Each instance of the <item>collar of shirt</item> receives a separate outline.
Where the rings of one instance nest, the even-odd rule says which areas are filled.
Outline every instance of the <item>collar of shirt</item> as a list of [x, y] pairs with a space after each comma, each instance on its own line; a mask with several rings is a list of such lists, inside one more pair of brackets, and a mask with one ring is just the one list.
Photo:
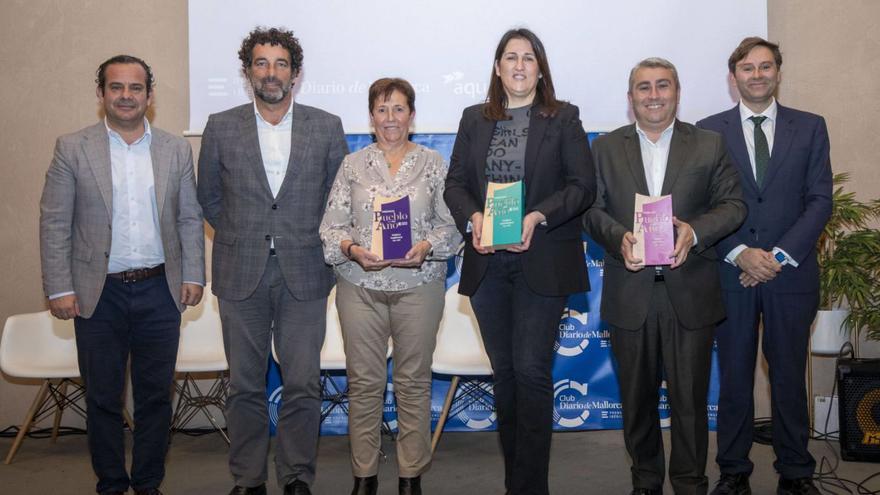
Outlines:
[[264, 119], [257, 106], [256, 101], [253, 104], [254, 110], [257, 120], [258, 127], [273, 129], [276, 128], [285, 128], [289, 129], [291, 124], [294, 101], [291, 97], [290, 105], [287, 110], [287, 111], [278, 124], [272, 124]]
[[757, 113], [754, 112], [749, 108], [740, 100], [739, 109], [741, 120], [745, 126], [746, 123], [753, 126], [754, 124], [749, 120], [752, 116], [759, 115], [767, 117], [767, 119], [775, 123], [778, 109], [778, 104], [773, 96], [770, 104], [763, 112]]
[[144, 118], [144, 134], [131, 144], [126, 143], [120, 134], [109, 126], [105, 115], [104, 124], [111, 142], [114, 141], [125, 146], [137, 146], [144, 142], [148, 145], [150, 144], [152, 135], [151, 131], [151, 127], [148, 119]]
[[640, 137], [640, 141], [644, 141], [653, 146], [668, 146], [672, 136], [676, 119], [674, 119], [672, 123], [665, 129], [661, 133], [660, 137], [656, 143], [650, 140], [644, 130], [643, 131], [637, 122], [635, 123], [636, 131]]

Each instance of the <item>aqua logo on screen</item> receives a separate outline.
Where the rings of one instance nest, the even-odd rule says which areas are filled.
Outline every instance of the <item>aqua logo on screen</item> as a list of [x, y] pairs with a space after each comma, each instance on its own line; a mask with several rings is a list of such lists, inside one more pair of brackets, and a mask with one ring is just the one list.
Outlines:
[[[474, 400], [469, 403], [465, 409], [455, 416], [468, 428], [474, 430], [483, 430], [491, 427], [495, 424], [497, 417], [494, 408], [491, 404], [487, 404], [484, 400]], [[492, 394], [492, 384], [488, 382], [481, 382], [477, 385], [489, 394]], [[456, 400], [461, 394], [462, 386], [456, 393]]]
[[590, 415], [590, 406], [588, 398], [588, 384], [567, 379], [563, 379], [554, 383], [554, 421], [560, 426], [566, 428], [576, 428], [584, 424]]
[[273, 390], [268, 399], [268, 405], [270, 421], [273, 427], [277, 428], [279, 414], [279, 410], [282, 400], [282, 386], [279, 386]]

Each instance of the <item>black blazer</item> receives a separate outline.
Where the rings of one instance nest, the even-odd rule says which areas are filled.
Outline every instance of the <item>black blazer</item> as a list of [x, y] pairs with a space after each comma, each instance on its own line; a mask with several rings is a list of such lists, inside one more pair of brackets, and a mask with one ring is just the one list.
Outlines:
[[[553, 118], [542, 118], [535, 106], [530, 119], [525, 158], [525, 212], [540, 211], [546, 218], [546, 225], [540, 225], [535, 229], [530, 249], [521, 255], [525, 280], [531, 290], [546, 296], [561, 296], [588, 290], [589, 286], [585, 264], [579, 217], [593, 202], [596, 192], [596, 181], [588, 143], [576, 105], [564, 104]], [[484, 118], [481, 105], [475, 105], [464, 110], [455, 142], [445, 186], [444, 198], [465, 241], [464, 256], [459, 292], [471, 296], [480, 284], [487, 268], [489, 255], [481, 255], [474, 250], [467, 227], [472, 214], [483, 209], [488, 181], [485, 174], [486, 161], [495, 122]]]
[[[674, 215], [692, 226], [697, 236], [698, 244], [692, 248], [685, 263], [674, 270], [664, 267], [663, 272], [671, 303], [682, 325], [687, 328], [702, 328], [718, 322], [725, 316], [718, 273], [718, 257], [714, 246], [743, 222], [747, 213], [736, 168], [727, 153], [723, 138], [717, 133], [700, 129], [676, 120], [671, 142], [667, 166], [661, 194], [672, 194]], [[621, 242], [625, 232], [632, 231], [635, 193], [649, 194], [642, 161], [640, 144], [635, 125], [631, 124], [599, 137], [592, 143], [598, 178], [598, 197], [584, 217], [584, 226], [588, 234], [605, 248], [606, 252], [601, 310], [602, 318], [613, 326], [626, 329], [637, 329], [643, 325], [647, 317], [655, 275], [653, 267], [634, 272], [626, 269], [620, 253]]]

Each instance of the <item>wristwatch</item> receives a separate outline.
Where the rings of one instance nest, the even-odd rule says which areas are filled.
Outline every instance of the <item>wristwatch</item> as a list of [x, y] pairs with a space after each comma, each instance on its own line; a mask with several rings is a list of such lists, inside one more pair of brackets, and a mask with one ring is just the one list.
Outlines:
[[780, 251], [779, 251], [775, 253], [774, 257], [776, 261], [782, 265], [786, 265], [788, 263], [788, 259], [785, 254], [784, 254]]

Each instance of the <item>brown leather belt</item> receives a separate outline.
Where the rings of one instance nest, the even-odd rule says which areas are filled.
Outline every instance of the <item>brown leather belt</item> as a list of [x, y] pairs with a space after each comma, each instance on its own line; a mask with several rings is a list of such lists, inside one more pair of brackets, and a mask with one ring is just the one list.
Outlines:
[[164, 263], [151, 268], [141, 268], [115, 273], [108, 273], [108, 277], [121, 280], [125, 283], [134, 283], [165, 274], [165, 265]]

